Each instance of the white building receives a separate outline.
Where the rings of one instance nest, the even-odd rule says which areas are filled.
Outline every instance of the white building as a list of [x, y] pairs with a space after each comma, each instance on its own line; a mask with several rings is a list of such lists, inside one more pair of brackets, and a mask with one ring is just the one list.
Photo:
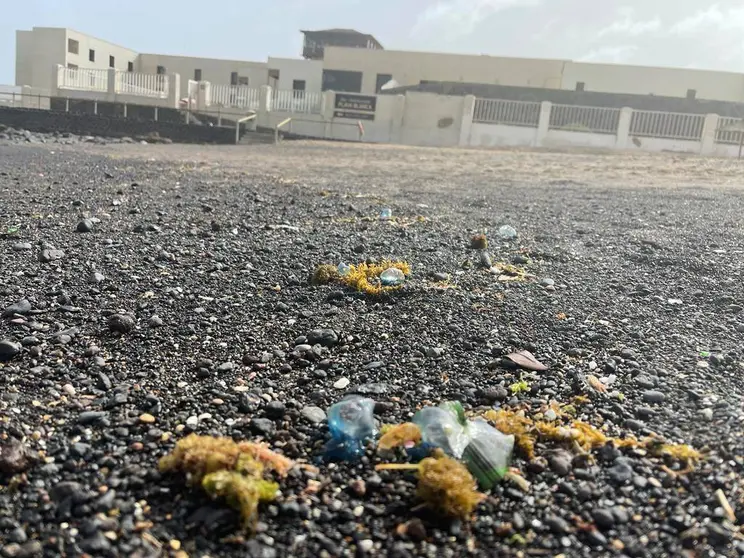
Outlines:
[[[367, 94], [377, 94], [383, 85], [393, 79], [401, 86], [416, 85], [422, 81], [461, 82], [580, 91], [663, 96], [737, 102], [744, 102], [744, 74], [679, 68], [662, 68], [574, 62], [560, 59], [531, 59], [386, 50], [371, 36], [351, 30], [306, 31], [305, 60], [269, 57], [265, 62], [216, 59], [141, 53], [68, 29], [36, 27], [29, 31], [17, 31], [16, 68], [16, 85], [51, 91], [55, 86], [54, 76], [58, 65], [69, 68], [102, 70], [112, 68], [123, 71], [180, 76], [179, 94], [182, 99], [188, 95], [189, 80], [209, 82], [217, 86], [247, 86], [254, 89], [267, 84], [275, 90], [317, 92], [328, 90]], [[329, 37], [324, 46], [316, 45], [317, 37]]]

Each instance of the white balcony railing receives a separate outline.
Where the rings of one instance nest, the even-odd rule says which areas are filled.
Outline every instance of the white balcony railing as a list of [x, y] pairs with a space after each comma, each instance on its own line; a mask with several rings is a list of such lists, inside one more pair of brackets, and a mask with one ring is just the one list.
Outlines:
[[149, 74], [123, 71], [119, 70], [79, 68], [68, 68], [58, 65], [57, 78], [57, 88], [63, 89], [104, 93], [109, 92], [109, 77], [114, 74], [114, 90], [115, 94], [138, 96], [153, 98], [168, 98], [170, 86], [169, 76], [160, 74]]
[[65, 89], [85, 91], [108, 92], [108, 80], [109, 74], [108, 70], [102, 69], [92, 69], [70, 68], [58, 66], [57, 79], [58, 88]]
[[218, 85], [212, 84], [210, 90], [210, 97], [208, 104], [217, 106], [237, 108], [252, 110], [258, 110], [260, 102], [260, 89], [244, 85]]
[[277, 90], [273, 92], [270, 111], [293, 113], [320, 114], [322, 111], [322, 93], [318, 92], [309, 92], [297, 90]]

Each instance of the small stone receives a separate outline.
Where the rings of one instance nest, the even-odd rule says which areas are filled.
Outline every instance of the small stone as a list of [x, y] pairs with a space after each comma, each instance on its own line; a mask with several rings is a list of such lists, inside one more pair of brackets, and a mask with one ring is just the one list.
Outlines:
[[2, 314], [2, 318], [11, 317], [15, 315], [26, 315], [32, 310], [32, 306], [30, 302], [26, 299], [22, 299], [10, 305], [4, 310]]
[[164, 322], [163, 321], [159, 316], [155, 315], [153, 315], [148, 321], [148, 323], [149, 327], [154, 328], [162, 327]]
[[363, 539], [358, 542], [358, 546], [361, 551], [365, 553], [368, 553], [372, 551], [374, 547], [374, 542], [370, 539]]
[[83, 411], [78, 417], [77, 422], [82, 425], [87, 425], [99, 423], [107, 417], [107, 413], [103, 411]]
[[148, 413], [143, 414], [139, 416], [139, 421], [145, 424], [153, 424], [156, 420], [154, 416]]
[[444, 349], [440, 347], [431, 347], [426, 349], [426, 356], [430, 358], [439, 358], [443, 356], [444, 354]]
[[341, 390], [347, 388], [350, 383], [349, 379], [345, 377], [342, 377], [333, 384], [333, 388]]
[[313, 424], [317, 424], [322, 422], [326, 420], [326, 414], [324, 410], [319, 407], [315, 406], [307, 406], [302, 408], [300, 412], [301, 416]]
[[57, 261], [63, 259], [65, 256], [65, 252], [61, 250], [51, 249], [46, 249], [41, 252], [39, 257], [39, 261], [43, 263], [49, 263], [53, 261]]
[[276, 428], [274, 423], [272, 420], [264, 418], [253, 418], [250, 423], [250, 430], [255, 434], [260, 435], [265, 437], [269, 437], [274, 434]]
[[643, 392], [642, 396], [644, 401], [650, 403], [663, 403], [666, 398], [665, 394], [659, 391], [655, 390], [649, 390]]
[[114, 333], [125, 334], [129, 333], [135, 328], [135, 321], [133, 317], [125, 314], [112, 314], [108, 320], [108, 326], [110, 331]]
[[553, 533], [558, 534], [564, 534], [570, 531], [569, 525], [567, 521], [557, 516], [553, 515], [546, 517], [544, 523]]
[[105, 280], [105, 276], [99, 272], [93, 272], [90, 277], [90, 282], [96, 284], [103, 282]]
[[412, 541], [419, 542], [425, 540], [427, 537], [427, 532], [425, 527], [422, 521], [418, 518], [414, 518], [405, 524], [405, 533]]
[[0, 341], [0, 362], [5, 362], [10, 360], [16, 356], [21, 353], [22, 348], [21, 345], [13, 341], [8, 340]]
[[0, 445], [0, 473], [8, 475], [13, 475], [24, 471], [30, 468], [34, 463], [34, 459], [29, 451], [20, 440], [11, 437], [5, 442]]
[[706, 408], [702, 409], [698, 412], [703, 419], [709, 422], [713, 420], [714, 413], [712, 408]]
[[555, 281], [551, 278], [542, 278], [540, 281], [540, 285], [544, 287], [553, 286], [555, 285]]
[[32, 251], [33, 247], [31, 243], [27, 243], [21, 242], [20, 243], [16, 243], [12, 245], [11, 250], [15, 252]]
[[609, 469], [608, 473], [610, 478], [615, 484], [621, 485], [631, 480], [633, 476], [633, 469], [628, 460], [623, 458], [617, 458], [613, 467]]
[[607, 509], [597, 509], [592, 513], [592, 517], [595, 523], [599, 528], [604, 529], [609, 529], [613, 527], [615, 523], [615, 519], [611, 511]]
[[279, 401], [272, 401], [266, 405], [265, 409], [265, 413], [268, 418], [275, 419], [281, 419], [284, 415], [286, 408], [285, 404]]
[[81, 233], [85, 233], [92, 232], [94, 227], [93, 222], [89, 219], [83, 219], [78, 223], [76, 228], [77, 232]]
[[307, 335], [307, 343], [311, 345], [319, 344], [325, 347], [331, 347], [337, 344], [339, 338], [337, 333], [332, 329], [317, 329], [310, 331]]
[[444, 282], [449, 281], [450, 277], [449, 273], [438, 272], [434, 273], [432, 277], [433, 277], [434, 281], [439, 282]]

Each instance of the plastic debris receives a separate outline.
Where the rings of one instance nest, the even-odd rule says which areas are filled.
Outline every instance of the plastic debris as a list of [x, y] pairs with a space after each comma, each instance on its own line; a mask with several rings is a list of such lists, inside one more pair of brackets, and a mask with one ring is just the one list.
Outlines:
[[503, 478], [509, 468], [515, 440], [513, 436], [503, 434], [482, 420], [467, 421], [460, 402], [448, 402], [436, 407], [427, 407], [417, 412], [412, 421], [421, 429], [422, 440], [425, 445], [439, 448], [452, 457], [463, 460], [469, 470], [477, 479], [480, 487], [487, 490]]
[[475, 491], [475, 481], [466, 467], [454, 459], [444, 456], [424, 458], [419, 464], [384, 464], [376, 466], [376, 470], [415, 470], [418, 476], [417, 497], [422, 500], [433, 510], [449, 517], [456, 517], [466, 519], [471, 515], [479, 503], [485, 499], [485, 495]]
[[514, 436], [506, 435], [495, 429], [483, 420], [474, 420], [468, 426], [468, 433], [470, 441], [463, 453], [462, 458], [468, 469], [477, 480], [480, 487], [487, 491], [503, 479], [508, 472], [515, 441]]
[[498, 230], [498, 234], [501, 239], [506, 240], [512, 240], [517, 237], [517, 233], [516, 229], [509, 225], [502, 225]]
[[391, 219], [392, 215], [392, 210], [389, 208], [383, 208], [380, 213], [380, 220], [387, 220]]
[[337, 270], [338, 274], [341, 276], [345, 276], [349, 274], [351, 270], [351, 266], [343, 262], [338, 265]]
[[405, 280], [405, 276], [403, 272], [399, 269], [395, 267], [391, 267], [384, 271], [380, 275], [380, 281], [382, 285], [387, 287], [398, 286], [402, 284]]
[[357, 396], [352, 396], [332, 405], [327, 412], [329, 430], [331, 434], [331, 438], [326, 447], [326, 459], [354, 460], [360, 457], [364, 452], [364, 441], [374, 437], [377, 431], [373, 414], [375, 402], [370, 399]]

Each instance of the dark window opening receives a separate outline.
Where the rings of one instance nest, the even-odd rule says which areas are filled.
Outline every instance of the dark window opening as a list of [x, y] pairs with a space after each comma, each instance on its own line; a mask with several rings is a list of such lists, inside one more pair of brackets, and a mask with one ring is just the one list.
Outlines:
[[71, 70], [77, 70], [78, 68], [78, 66], [74, 64], [68, 63], [67, 68]]
[[109, 67], [111, 68], [115, 68], [115, 57], [113, 56], [109, 56]]
[[304, 95], [306, 88], [306, 80], [293, 80], [292, 84], [293, 94], [293, 98], [300, 98], [304, 97]]
[[238, 79], [238, 85], [248, 86], [249, 84], [249, 77], [245, 76], [239, 76]]
[[91, 49], [89, 49], [89, 61], [94, 62], [95, 62], [95, 50]]
[[133, 72], [134, 70], [134, 63], [131, 61], [130, 60], [127, 64], [127, 71], [129, 72]]
[[376, 81], [376, 87], [375, 92], [378, 93], [382, 90], [382, 88], [386, 83], [390, 82], [393, 78], [392, 74], [377, 74]]
[[352, 92], [360, 93], [362, 84], [362, 72], [341, 70], [323, 70], [322, 79], [322, 91], [330, 90], [340, 92]]
[[79, 54], [79, 41], [72, 39], [68, 39], [68, 53], [75, 54]]
[[230, 85], [234, 85], [232, 86], [238, 85], [238, 72], [232, 72], [231, 74], [230, 81]]
[[578, 91], [584, 91], [585, 89], [585, 82], [578, 82], [577, 81], [575, 90]]
[[688, 89], [686, 94], [686, 98], [690, 100], [692, 100], [696, 98], [696, 90], [694, 89]]
[[202, 81], [202, 70], [200, 69], [195, 69], [194, 72], [194, 81]]
[[159, 75], [164, 75], [166, 72], [166, 70], [164, 66], [159, 66], [161, 65], [157, 66], [156, 73]]

